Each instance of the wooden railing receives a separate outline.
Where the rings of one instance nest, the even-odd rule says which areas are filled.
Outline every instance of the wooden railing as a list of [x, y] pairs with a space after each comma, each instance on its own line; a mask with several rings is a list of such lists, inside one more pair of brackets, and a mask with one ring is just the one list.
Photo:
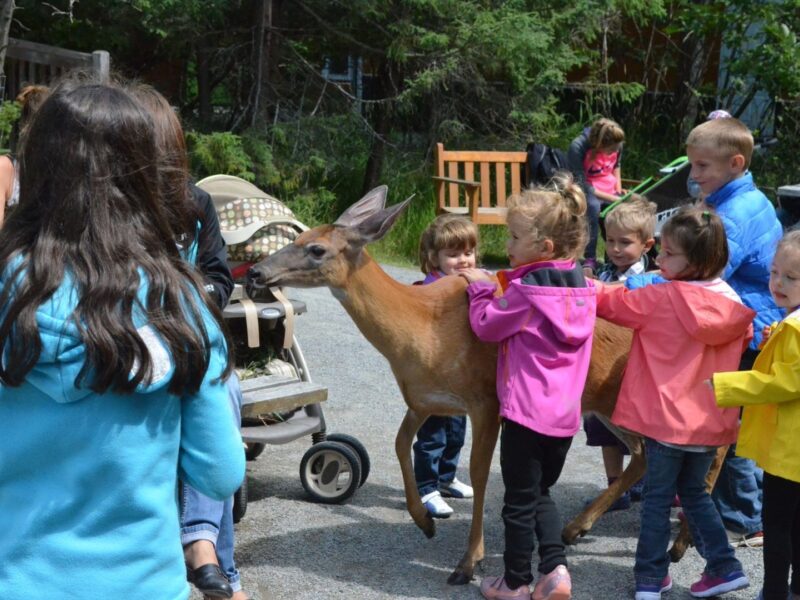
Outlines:
[[5, 77], [5, 88], [3, 99], [14, 99], [22, 87], [29, 84], [47, 84], [68, 71], [78, 68], [94, 72], [103, 79], [108, 79], [110, 68], [109, 52], [101, 50], [90, 53], [79, 52], [48, 45], [11, 38], [9, 38], [4, 67]]

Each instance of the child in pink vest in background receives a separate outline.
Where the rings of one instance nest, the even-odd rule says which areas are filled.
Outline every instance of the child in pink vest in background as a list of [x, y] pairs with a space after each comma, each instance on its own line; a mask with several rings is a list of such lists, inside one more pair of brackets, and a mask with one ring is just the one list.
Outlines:
[[586, 271], [596, 271], [597, 265], [596, 250], [601, 207], [617, 200], [624, 192], [621, 181], [621, 169], [622, 147], [625, 137], [623, 129], [612, 119], [601, 118], [596, 121], [571, 142], [568, 152], [568, 166], [574, 177], [581, 186], [586, 197], [589, 226], [589, 239], [584, 251]]
[[635, 600], [657, 600], [672, 587], [669, 568], [670, 508], [676, 493], [680, 496], [691, 534], [707, 565], [700, 579], [690, 587], [691, 596], [704, 598], [746, 587], [750, 584], [730, 544], [721, 519], [705, 487], [705, 478], [718, 448], [735, 442], [738, 429], [738, 409], [718, 409], [708, 379], [716, 372], [736, 369], [743, 351], [752, 337], [753, 311], [746, 307], [733, 289], [720, 277], [729, 259], [724, 225], [715, 213], [686, 206], [664, 225], [657, 263], [666, 282], [631, 291], [622, 286], [598, 285], [597, 316], [634, 330], [632, 345], [612, 421], [615, 425], [642, 435], [646, 438], [647, 474], [634, 572], [636, 585]]
[[551, 189], [530, 190], [508, 199], [508, 252], [511, 270], [497, 273], [503, 296], [495, 297], [496, 284], [478, 269], [460, 273], [469, 281], [470, 325], [481, 341], [500, 343], [497, 371], [497, 388], [502, 422], [501, 463], [505, 492], [502, 514], [505, 526], [505, 572], [502, 576], [484, 578], [481, 584], [482, 595], [490, 600], [531, 599], [531, 559], [537, 537], [539, 544], [539, 575], [532, 596], [534, 600], [568, 600], [571, 596], [571, 582], [561, 535], [562, 521], [549, 491], [559, 478], [572, 439], [580, 427], [581, 398], [589, 366], [595, 320], [595, 287], [585, 278], [578, 260], [586, 241], [586, 198], [568, 176], [555, 180]]

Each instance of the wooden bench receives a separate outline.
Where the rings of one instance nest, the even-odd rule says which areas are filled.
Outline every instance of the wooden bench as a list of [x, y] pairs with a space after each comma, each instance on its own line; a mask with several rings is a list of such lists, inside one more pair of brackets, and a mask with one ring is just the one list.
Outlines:
[[433, 180], [437, 203], [437, 214], [448, 213], [462, 214], [469, 217], [475, 224], [498, 225], [505, 224], [506, 199], [509, 195], [518, 194], [522, 187], [521, 175], [524, 171], [528, 154], [524, 151], [497, 151], [445, 150], [442, 143], [436, 143]]

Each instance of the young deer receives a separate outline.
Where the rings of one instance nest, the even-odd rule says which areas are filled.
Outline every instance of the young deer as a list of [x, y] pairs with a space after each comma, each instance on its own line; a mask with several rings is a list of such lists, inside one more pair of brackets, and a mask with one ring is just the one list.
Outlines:
[[[345, 211], [333, 225], [323, 225], [302, 233], [293, 243], [254, 266], [248, 274], [250, 286], [329, 287], [369, 342], [388, 360], [408, 408], [394, 443], [402, 472], [408, 511], [418, 527], [430, 538], [435, 534], [434, 522], [419, 499], [411, 459], [412, 442], [418, 429], [429, 415], [469, 415], [473, 434], [470, 461], [470, 478], [474, 489], [473, 512], [467, 550], [447, 582], [464, 585], [472, 579], [474, 567], [484, 556], [483, 533], [484, 498], [491, 461], [499, 430], [498, 405], [495, 386], [497, 346], [478, 341], [469, 324], [465, 279], [449, 276], [427, 286], [407, 286], [392, 279], [363, 249], [386, 234], [411, 200], [384, 209], [387, 189], [381, 185]], [[597, 413], [607, 421], [612, 414], [631, 341], [631, 331], [598, 319], [594, 335], [592, 360], [582, 400], [582, 411]], [[578, 536], [583, 536], [614, 501], [645, 473], [645, 462], [641, 437], [620, 432], [631, 447], [632, 459], [623, 475], [563, 530], [564, 542], [574, 543]], [[688, 546], [688, 532], [684, 532], [671, 551], [677, 561]]]

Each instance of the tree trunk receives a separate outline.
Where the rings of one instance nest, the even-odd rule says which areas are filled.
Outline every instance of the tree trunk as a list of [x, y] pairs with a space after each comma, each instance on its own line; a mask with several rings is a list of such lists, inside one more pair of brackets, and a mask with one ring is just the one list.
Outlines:
[[[387, 103], [381, 102], [373, 105], [370, 122], [373, 129], [373, 140], [370, 154], [365, 169], [363, 188], [363, 194], [379, 185], [385, 154], [386, 140], [391, 128], [391, 106]], [[394, 82], [399, 81], [399, 74], [392, 74], [392, 63], [384, 60], [378, 70], [377, 94], [379, 98], [388, 98], [396, 94]]]
[[[676, 92], [676, 115], [682, 115], [678, 131], [679, 143], [683, 143], [688, 133], [695, 125], [699, 111], [699, 97], [697, 92], [702, 84], [712, 52], [718, 47], [708, 39], [697, 32], [691, 32], [684, 37], [681, 46], [681, 58], [678, 74], [678, 88]], [[711, 4], [712, 0], [693, 0], [692, 4], [699, 4], [706, 5]]]
[[4, 68], [4, 64], [9, 38], [10, 29], [13, 18], [13, 13], [15, 8], [15, 4], [14, 0], [0, 0], [0, 73], [2, 73]]
[[210, 50], [205, 39], [201, 39], [200, 45], [197, 49], [197, 71], [196, 75], [198, 91], [198, 113], [201, 126], [205, 129], [210, 127], [212, 118], [211, 90], [210, 73], [210, 62], [209, 60]]

